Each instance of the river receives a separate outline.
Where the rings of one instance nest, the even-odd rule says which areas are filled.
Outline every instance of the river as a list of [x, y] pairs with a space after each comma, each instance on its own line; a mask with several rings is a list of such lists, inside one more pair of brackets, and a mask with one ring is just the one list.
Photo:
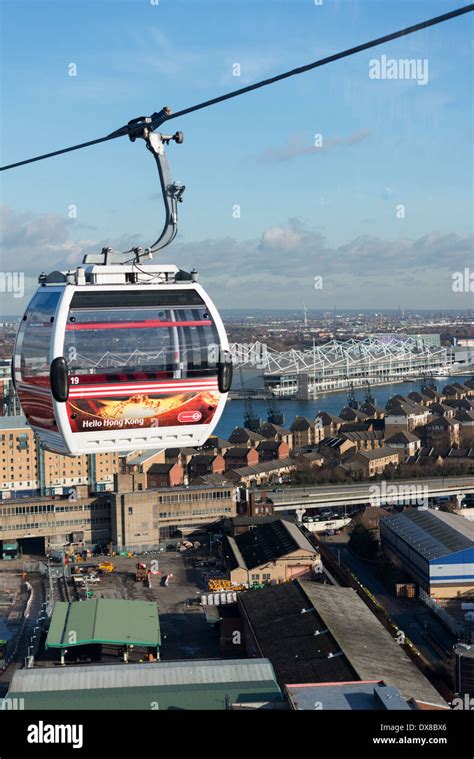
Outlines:
[[[284, 416], [284, 426], [290, 427], [293, 420], [298, 414], [313, 419], [319, 411], [325, 411], [337, 415], [347, 403], [347, 391], [339, 391], [322, 394], [315, 400], [278, 399], [277, 403]], [[220, 421], [214, 433], [226, 440], [236, 426], [243, 426], [244, 418], [244, 402], [240, 400], [232, 400], [227, 403]], [[401, 382], [371, 388], [371, 392], [377, 406], [384, 407], [389, 398], [396, 394], [407, 395], [414, 390], [419, 391], [421, 386], [421, 382]], [[433, 382], [440, 390], [450, 382], [463, 382], [472, 378], [472, 374], [456, 376]], [[265, 400], [252, 400], [254, 411], [265, 421], [267, 417], [267, 406]], [[365, 397], [365, 392], [362, 388], [355, 391], [356, 398], [362, 403]]]

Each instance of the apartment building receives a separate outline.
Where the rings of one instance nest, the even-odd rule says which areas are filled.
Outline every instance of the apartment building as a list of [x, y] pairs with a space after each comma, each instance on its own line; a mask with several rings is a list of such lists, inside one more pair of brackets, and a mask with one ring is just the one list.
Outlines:
[[369, 478], [377, 474], [381, 474], [388, 465], [398, 466], [400, 453], [395, 449], [385, 446], [374, 450], [361, 451], [356, 454], [351, 461], [350, 465], [354, 462], [361, 467], [364, 476]]
[[385, 438], [389, 438], [399, 432], [412, 432], [418, 427], [424, 426], [428, 421], [431, 415], [429, 408], [408, 401], [401, 396], [401, 400], [397, 399], [393, 403], [393, 399], [388, 402], [385, 419]]
[[453, 446], [455, 447], [459, 446], [460, 440], [460, 423], [455, 419], [451, 419], [444, 416], [439, 416], [428, 422], [420, 432], [424, 443], [425, 447], [444, 448]]
[[295, 450], [315, 445], [322, 437], [324, 433], [322, 427], [317, 427], [315, 421], [309, 419], [303, 416], [296, 416], [291, 426], [292, 438], [292, 448]]
[[111, 490], [113, 486], [113, 475], [118, 471], [119, 457], [117, 453], [101, 453], [71, 457], [53, 453], [42, 448], [38, 443], [24, 416], [0, 416], [0, 499], [11, 498], [20, 495], [28, 496], [39, 495], [68, 495], [72, 488], [86, 486], [92, 492], [97, 492]]
[[262, 435], [267, 440], [283, 442], [288, 446], [289, 451], [292, 449], [292, 435], [291, 431], [279, 425], [268, 422], [259, 427], [258, 434]]
[[414, 456], [421, 448], [421, 441], [419, 437], [412, 433], [403, 431], [405, 432], [400, 432], [386, 439], [386, 443], [388, 447], [401, 451], [404, 457]]

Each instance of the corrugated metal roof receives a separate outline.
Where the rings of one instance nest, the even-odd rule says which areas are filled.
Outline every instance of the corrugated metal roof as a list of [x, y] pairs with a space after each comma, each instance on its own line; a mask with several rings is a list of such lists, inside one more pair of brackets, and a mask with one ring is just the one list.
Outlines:
[[25, 669], [16, 671], [9, 690], [9, 694], [59, 691], [132, 688], [133, 687], [157, 687], [203, 685], [243, 682], [266, 683], [276, 680], [272, 665], [267, 659], [240, 659], [238, 660], [193, 660], [165, 662], [158, 662], [150, 664], [127, 664], [87, 666], [73, 666], [62, 668]]
[[98, 690], [81, 690], [71, 691], [66, 694], [62, 691], [56, 691], [25, 693], [17, 692], [14, 697], [23, 700], [23, 709], [41, 712], [45, 710], [75, 712], [85, 710], [109, 711], [132, 710], [141, 711], [155, 709], [162, 711], [170, 710], [225, 711], [230, 703], [242, 706], [249, 704], [283, 703], [283, 698], [277, 685], [273, 681], [268, 682], [240, 682], [219, 684], [175, 686], [167, 688], [145, 687]]
[[393, 531], [403, 540], [428, 560], [433, 560], [474, 546], [474, 524], [468, 521], [464, 517], [443, 512], [423, 509], [413, 509], [407, 512], [388, 517], [384, 520], [383, 524]]

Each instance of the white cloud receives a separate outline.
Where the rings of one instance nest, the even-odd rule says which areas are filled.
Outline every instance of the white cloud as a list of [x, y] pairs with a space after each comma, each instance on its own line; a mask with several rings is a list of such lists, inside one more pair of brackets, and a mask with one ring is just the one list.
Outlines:
[[[304, 296], [313, 307], [327, 307], [337, 301], [341, 306], [366, 308], [386, 306], [468, 308], [472, 294], [460, 295], [452, 293], [452, 273], [471, 266], [473, 239], [452, 233], [444, 234], [434, 231], [416, 239], [387, 240], [366, 234], [335, 248], [322, 233], [297, 218], [291, 218], [287, 223], [264, 229], [260, 238], [238, 241], [231, 237], [190, 242], [177, 242], [161, 255], [159, 261], [172, 261], [186, 270], [196, 267], [202, 280], [220, 307], [292, 307], [299, 304]], [[98, 252], [108, 244], [120, 252], [144, 241], [132, 233], [117, 240], [73, 239], [73, 233], [80, 231], [71, 220], [51, 214], [35, 215], [2, 208], [5, 252], [1, 270], [22, 272], [26, 277], [25, 299], [32, 295], [39, 272], [73, 267], [80, 263], [85, 253]], [[26, 302], [2, 292], [2, 314], [20, 313]], [[314, 291], [314, 276], [323, 276], [323, 290]]]
[[321, 146], [312, 144], [308, 137], [300, 133], [292, 134], [283, 145], [267, 149], [259, 156], [258, 161], [265, 163], [271, 163], [291, 160], [304, 155], [310, 155], [327, 151], [339, 147], [349, 147], [360, 143], [369, 137], [370, 131], [366, 129], [361, 129], [356, 132], [346, 136], [327, 137], [323, 135]]

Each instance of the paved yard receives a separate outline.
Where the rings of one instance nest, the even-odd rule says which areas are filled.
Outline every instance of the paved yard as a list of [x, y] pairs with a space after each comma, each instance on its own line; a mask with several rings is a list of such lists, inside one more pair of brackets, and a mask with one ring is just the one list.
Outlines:
[[[138, 558], [114, 557], [110, 560], [116, 565], [114, 573], [101, 575], [101, 584], [93, 587], [94, 597], [115, 598], [126, 598], [132, 600], [146, 600], [158, 603], [162, 641], [161, 655], [163, 659], [204, 658], [219, 656], [218, 634], [211, 625], [207, 623], [202, 608], [198, 604], [188, 605], [188, 601], [196, 599], [207, 586], [202, 579], [202, 569], [193, 568], [193, 559], [205, 558], [204, 553], [191, 550], [185, 553], [173, 552], [165, 552], [151, 556], [144, 556], [140, 559], [149, 566], [152, 560], [157, 561], [160, 574], [151, 576], [151, 589], [144, 583], [135, 581], [135, 568]], [[162, 583], [162, 579], [167, 574], [172, 574], [167, 588]]]

